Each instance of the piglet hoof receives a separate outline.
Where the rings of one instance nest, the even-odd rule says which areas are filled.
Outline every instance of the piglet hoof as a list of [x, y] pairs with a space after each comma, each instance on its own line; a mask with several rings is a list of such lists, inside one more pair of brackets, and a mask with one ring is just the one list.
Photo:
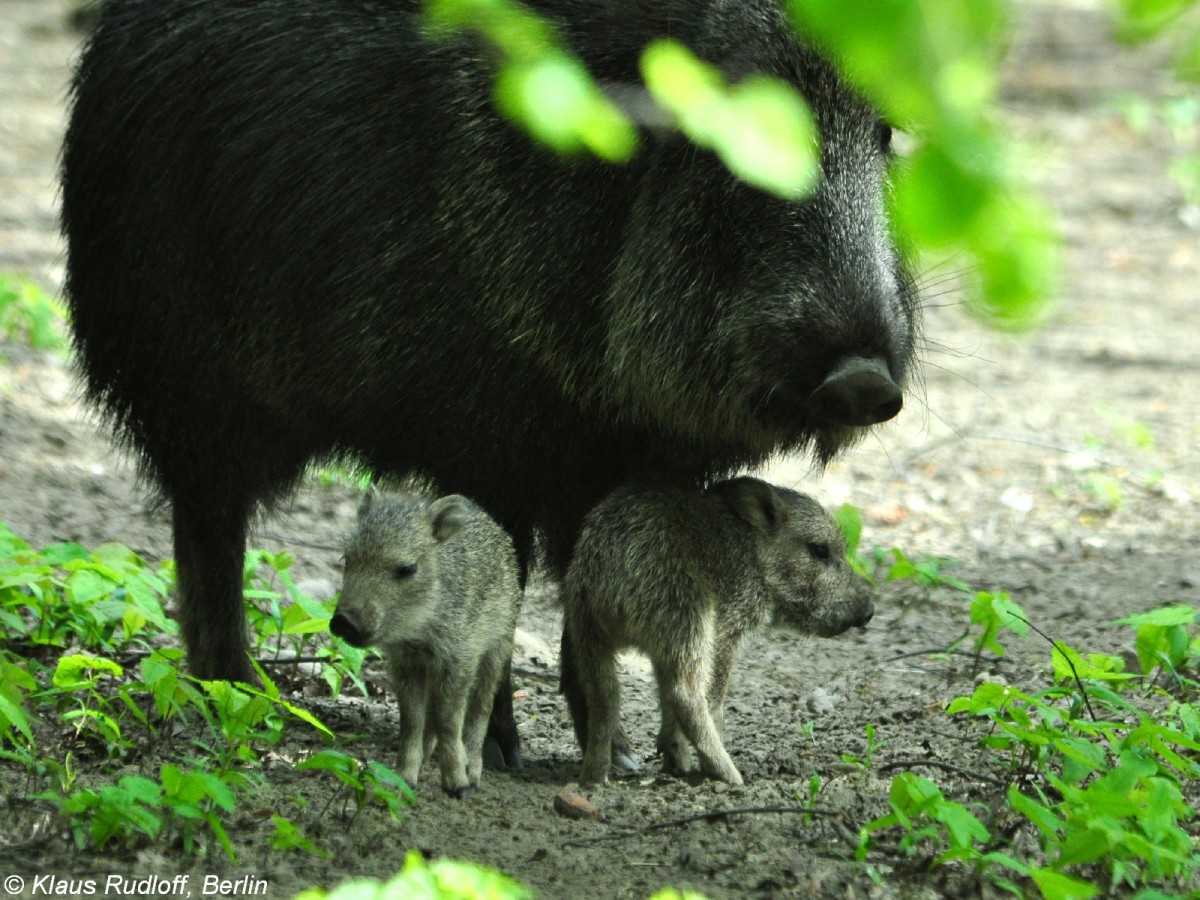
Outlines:
[[642, 760], [627, 746], [622, 747], [614, 742], [611, 755], [611, 762], [613, 766], [619, 773], [628, 774], [638, 774], [642, 768]]
[[744, 780], [737, 769], [731, 765], [727, 767], [714, 767], [711, 769], [707, 766], [701, 766], [705, 776], [714, 780], [722, 781], [732, 786], [739, 786], [744, 784]]
[[466, 800], [475, 793], [478, 785], [470, 784], [455, 787], [447, 786], [443, 786], [444, 792], [449, 796], [459, 800]]

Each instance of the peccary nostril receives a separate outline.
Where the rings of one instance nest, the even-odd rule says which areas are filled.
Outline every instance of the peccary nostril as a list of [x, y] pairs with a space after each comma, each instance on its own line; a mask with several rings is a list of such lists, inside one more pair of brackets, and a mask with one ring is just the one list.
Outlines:
[[903, 391], [892, 379], [885, 364], [878, 359], [848, 358], [839, 363], [809, 398], [815, 420], [828, 424], [863, 427], [889, 420], [899, 413], [903, 405]]
[[868, 600], [867, 605], [860, 619], [856, 625], [861, 628], [866, 626], [872, 619], [874, 614], [874, 605], [872, 601]]
[[338, 610], [330, 620], [329, 629], [332, 634], [339, 637], [354, 646], [364, 646], [365, 642], [359, 624], [348, 614]]

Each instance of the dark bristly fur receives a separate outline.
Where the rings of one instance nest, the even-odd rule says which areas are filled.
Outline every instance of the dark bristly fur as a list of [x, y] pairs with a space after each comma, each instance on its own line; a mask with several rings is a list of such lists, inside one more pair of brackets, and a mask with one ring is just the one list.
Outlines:
[[[63, 230], [67, 243], [67, 289], [78, 357], [89, 393], [172, 505], [183, 631], [193, 672], [204, 677], [248, 677], [240, 576], [247, 517], [291, 489], [310, 460], [350, 452], [384, 473], [420, 472], [444, 491], [472, 496], [513, 535], [525, 570], [540, 530], [552, 569], [564, 572], [583, 516], [609, 491], [640, 473], [696, 485], [788, 450], [810, 451], [823, 462], [899, 409], [916, 331], [914, 289], [888, 232], [885, 210], [889, 131], [818, 54], [797, 42], [775, 0], [537, 0], [603, 85], [635, 85], [639, 52], [651, 38], [670, 33], [735, 79], [760, 70], [785, 78], [808, 96], [822, 133], [822, 186], [800, 203], [772, 198], [735, 180], [716, 159], [675, 135], [647, 129], [640, 154], [626, 166], [554, 158], [497, 116], [488, 54], [467, 40], [433, 42], [422, 37], [415, 0], [107, 0], [78, 64], [62, 161]], [[510, 759], [517, 753], [510, 694], [502, 687], [493, 724]], [[563, 691], [575, 712], [581, 700], [565, 644]]]

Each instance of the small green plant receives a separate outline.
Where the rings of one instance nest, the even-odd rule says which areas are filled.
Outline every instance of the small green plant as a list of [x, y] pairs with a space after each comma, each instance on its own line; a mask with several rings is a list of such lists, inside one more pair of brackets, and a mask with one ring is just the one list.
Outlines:
[[886, 571], [885, 580], [890, 582], [901, 580], [910, 581], [929, 592], [945, 589], [961, 592], [969, 592], [970, 588], [962, 581], [946, 574], [945, 570], [952, 565], [954, 561], [944, 558], [930, 557], [911, 559], [901, 550], [894, 547], [890, 549], [875, 549], [874, 554], [876, 566]]
[[415, 794], [399, 775], [385, 765], [374, 761], [365, 764], [339, 750], [327, 749], [296, 765], [296, 770], [313, 770], [330, 772], [348, 788], [348, 802], [352, 800], [355, 807], [354, 818], [367, 806], [377, 803], [385, 807], [393, 821], [399, 821], [401, 810], [416, 803]]
[[141, 776], [125, 775], [116, 782], [96, 789], [82, 789], [64, 795], [46, 793], [37, 797], [55, 804], [70, 825], [77, 848], [92, 847], [103, 850], [112, 842], [128, 843], [139, 838], [154, 841], [162, 832], [161, 797], [161, 786], [155, 782]]
[[[1183, 799], [1181, 783], [1200, 776], [1200, 766], [1193, 757], [1200, 748], [1190, 711], [1179, 711], [1184, 730], [1162, 723], [1124, 699], [1117, 693], [1134, 678], [1122, 672], [1122, 658], [1100, 654], [1081, 654], [1055, 641], [1051, 659], [1055, 685], [1030, 694], [1008, 686], [982, 683], [971, 697], [956, 698], [947, 709], [948, 714], [968, 713], [991, 723], [980, 745], [1008, 754], [1016, 780], [1008, 789], [1007, 806], [1035, 829], [1046, 862], [1026, 865], [1005, 858], [996, 860], [1032, 879], [1046, 897], [1092, 896], [1159, 883], [1164, 879], [1187, 880], [1200, 872], [1200, 857], [1184, 825], [1195, 819], [1195, 812]], [[1100, 867], [1104, 883], [1079, 877], [1086, 866]]]
[[906, 772], [893, 778], [889, 791], [888, 800], [891, 812], [866, 824], [860, 831], [860, 842], [855, 856], [864, 860], [870, 844], [871, 835], [884, 829], [899, 826], [903, 831], [899, 849], [906, 853], [913, 853], [924, 843], [948, 844], [948, 848], [937, 856], [935, 864], [955, 860], [970, 859], [980, 855], [978, 847], [989, 840], [990, 834], [977, 817], [961, 804], [946, 799], [942, 791], [931, 780]]
[[1084, 471], [1075, 473], [1078, 483], [1092, 499], [1097, 509], [1106, 513], [1113, 513], [1122, 506], [1124, 499], [1120, 481], [1109, 473], [1098, 471]]
[[873, 572], [874, 566], [859, 552], [862, 530], [862, 520], [860, 511], [854, 505], [846, 503], [833, 510], [832, 514], [835, 521], [846, 539], [848, 560], [855, 572], [873, 582]]
[[1135, 652], [1141, 672], [1155, 684], [1164, 677], [1170, 679], [1174, 688], [1194, 695], [1200, 685], [1188, 673], [1194, 671], [1200, 661], [1200, 631], [1196, 627], [1200, 619], [1200, 611], [1184, 604], [1118, 619], [1115, 623], [1135, 626]]
[[301, 852], [327, 859], [330, 855], [327, 851], [317, 845], [303, 833], [302, 829], [291, 820], [274, 813], [271, 817], [274, 829], [271, 839], [271, 849], [289, 852]]
[[152, 571], [133, 550], [118, 544], [107, 544], [90, 551], [74, 543], [55, 544], [36, 551], [0, 523], [0, 623], [11, 638], [23, 638], [33, 644], [63, 647], [76, 643], [94, 647], [105, 654], [118, 652], [134, 642], [144, 643], [149, 628], [172, 635], [178, 631], [175, 623], [165, 615], [162, 605], [171, 583], [164, 570]]
[[1027, 633], [1028, 628], [1024, 612], [1020, 606], [1012, 600], [1008, 593], [1003, 591], [994, 593], [980, 591], [976, 593], [971, 604], [969, 618], [972, 625], [980, 629], [975, 639], [973, 648], [977, 662], [985, 650], [1001, 657], [1005, 655], [1005, 648], [997, 639], [1002, 630], [1007, 630], [1023, 638]]
[[876, 727], [869, 723], [865, 727], [866, 745], [862, 756], [845, 753], [841, 754], [842, 763], [864, 772], [871, 768], [874, 755], [881, 745], [883, 741], [876, 741]]
[[30, 725], [32, 714], [27, 705], [27, 697], [38, 687], [36, 679], [17, 661], [17, 657], [4, 648], [0, 648], [0, 746], [7, 744], [20, 744], [26, 749], [32, 749], [36, 742]]
[[60, 706], [60, 721], [73, 726], [76, 741], [90, 736], [96, 746], [106, 748], [109, 756], [122, 755], [132, 748], [132, 743], [124, 737], [120, 722], [122, 715], [107, 694], [99, 688], [104, 679], [120, 679], [124, 674], [124, 669], [112, 660], [80, 654], [60, 656], [52, 681], [52, 688], [45, 693], [58, 699]]
[[61, 304], [27, 277], [13, 273], [0, 273], [0, 335], [9, 340], [21, 339], [34, 349], [60, 349], [66, 345], [61, 329], [65, 314]]
[[[346, 681], [350, 681], [364, 697], [369, 693], [361, 677], [361, 668], [369, 650], [354, 647], [329, 635], [328, 626], [336, 601], [318, 601], [300, 591], [289, 573], [294, 561], [289, 553], [251, 550], [246, 553], [243, 572], [246, 607], [257, 653], [271, 653], [278, 662], [286, 648], [293, 659], [312, 658], [323, 663], [319, 672], [335, 697], [339, 695]], [[316, 636], [330, 636], [329, 642], [316, 643]]]
[[203, 851], [196, 830], [205, 825], [230, 859], [236, 861], [236, 854], [222, 822], [222, 815], [230, 813], [235, 809], [235, 795], [227, 781], [209, 772], [166, 764], [161, 767], [159, 781], [140, 776], [125, 775], [118, 782], [93, 789], [82, 789], [63, 793], [47, 792], [38, 797], [56, 806], [70, 825], [77, 847], [103, 850], [113, 843], [128, 848], [169, 835], [179, 838], [185, 853], [191, 855]]
[[[814, 773], [810, 778], [807, 788], [807, 794], [803, 798], [798, 792], [794, 795], [794, 799], [806, 809], [811, 811], [815, 808], [820, 792], [823, 786], [823, 780], [819, 773]], [[812, 822], [812, 816], [807, 814], [804, 818], [804, 822]]]

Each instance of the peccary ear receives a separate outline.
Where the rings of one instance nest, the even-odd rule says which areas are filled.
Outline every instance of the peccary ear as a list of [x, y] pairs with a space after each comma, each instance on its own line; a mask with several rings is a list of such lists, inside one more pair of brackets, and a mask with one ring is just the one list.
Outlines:
[[382, 496], [382, 493], [376, 485], [372, 482], [364, 492], [357, 509], [357, 514], [359, 518], [363, 517], [369, 510], [375, 500]]
[[772, 486], [760, 480], [747, 477], [741, 477], [716, 484], [709, 491], [724, 498], [740, 517], [753, 527], [765, 533], [774, 532], [787, 518], [787, 509]]
[[458, 534], [465, 525], [469, 517], [469, 512], [466, 499], [459, 495], [449, 495], [436, 501], [429, 506], [427, 513], [435, 540], [444, 541]]

